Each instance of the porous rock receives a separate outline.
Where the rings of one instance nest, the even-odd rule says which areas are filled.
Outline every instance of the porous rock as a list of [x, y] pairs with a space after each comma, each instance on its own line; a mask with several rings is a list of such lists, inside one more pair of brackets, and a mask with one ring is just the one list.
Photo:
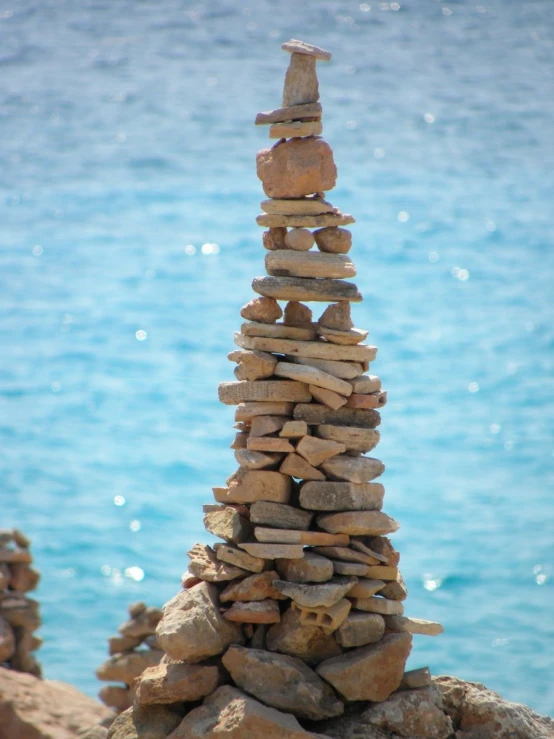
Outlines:
[[310, 666], [315, 666], [327, 659], [341, 654], [342, 650], [333, 636], [327, 633], [318, 626], [300, 624], [299, 614], [290, 607], [281, 617], [280, 623], [273, 625], [267, 633], [266, 640], [267, 647], [270, 651], [282, 653], [301, 659]]
[[332, 189], [336, 182], [337, 172], [331, 148], [325, 141], [316, 137], [297, 138], [277, 143], [274, 147], [259, 151], [257, 155], [257, 174], [262, 183], [264, 191], [269, 198], [294, 198]]

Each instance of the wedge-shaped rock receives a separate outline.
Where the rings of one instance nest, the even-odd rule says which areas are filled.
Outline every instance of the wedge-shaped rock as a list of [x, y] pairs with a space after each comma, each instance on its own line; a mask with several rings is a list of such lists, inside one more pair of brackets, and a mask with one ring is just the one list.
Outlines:
[[385, 581], [366, 578], [359, 578], [357, 583], [349, 592], [349, 598], [367, 599], [383, 590], [386, 584]]
[[298, 613], [300, 620], [303, 625], [315, 625], [321, 628], [325, 633], [330, 634], [334, 632], [346, 619], [351, 609], [351, 602], [347, 599], [343, 599], [329, 608], [321, 607], [308, 608], [300, 606], [293, 601], [291, 607], [294, 612]]
[[322, 138], [296, 138], [277, 143], [271, 148], [259, 150], [256, 156], [257, 176], [261, 180], [264, 192], [269, 198], [297, 198], [332, 189], [336, 184], [337, 171], [330, 146]]
[[167, 655], [175, 660], [191, 663], [196, 663], [221, 653], [233, 643], [242, 644], [245, 640], [241, 629], [225, 620], [219, 612], [218, 593], [216, 586], [206, 583], [201, 583], [190, 590], [180, 592], [163, 607], [163, 617], [158, 626], [156, 632], [158, 642]]
[[308, 425], [318, 425], [322, 424], [329, 425], [350, 427], [355, 426], [366, 429], [375, 429], [381, 422], [381, 418], [379, 412], [375, 410], [361, 410], [346, 408], [341, 408], [337, 410], [330, 409], [324, 405], [313, 403], [307, 404], [298, 402], [293, 411], [295, 420], [305, 420]]
[[283, 558], [290, 559], [300, 559], [304, 556], [303, 545], [299, 544], [281, 544], [259, 543], [244, 543], [239, 546], [253, 556], [262, 558], [267, 560], [271, 560]]
[[340, 575], [362, 577], [366, 576], [368, 571], [369, 566], [363, 563], [334, 560], [333, 565], [335, 574]]
[[402, 616], [396, 615], [385, 616], [386, 628], [391, 631], [398, 632], [406, 632], [412, 634], [434, 636], [444, 633], [444, 628], [440, 623]]
[[300, 659], [310, 666], [314, 666], [325, 660], [342, 653], [342, 650], [333, 636], [325, 633], [319, 626], [301, 625], [299, 614], [290, 607], [281, 617], [280, 623], [271, 627], [267, 633], [266, 641], [269, 651], [286, 654]]
[[284, 713], [261, 703], [231, 686], [222, 686], [206, 698], [201, 706], [189, 712], [172, 735], [172, 739], [256, 739], [260, 738], [269, 739], [320, 739], [320, 735], [305, 731], [291, 713]]
[[328, 481], [324, 482], [307, 482], [301, 487], [299, 500], [302, 507], [309, 510], [332, 511], [367, 511], [380, 510], [383, 504], [384, 488], [380, 483], [361, 483], [333, 482]]
[[274, 583], [274, 587], [282, 593], [293, 600], [298, 605], [305, 608], [312, 608], [323, 607], [328, 608], [339, 602], [349, 591], [358, 579], [354, 577], [337, 577], [325, 583], [311, 584], [299, 583], [277, 580]]
[[156, 649], [146, 649], [112, 656], [102, 665], [96, 671], [96, 675], [99, 680], [122, 682], [126, 684], [131, 685], [134, 679], [140, 676], [146, 668], [157, 665], [163, 656], [163, 651]]
[[359, 511], [357, 512], [345, 512], [329, 514], [318, 517], [317, 522], [318, 526], [331, 533], [343, 533], [351, 535], [377, 535], [381, 534], [392, 533], [398, 530], [400, 524], [387, 515], [379, 511]]
[[400, 572], [399, 574], [398, 568], [387, 565], [376, 565], [371, 567], [367, 577], [377, 579], [385, 581], [395, 581], [398, 579]]
[[243, 306], [241, 310], [241, 316], [249, 321], [253, 321], [265, 324], [273, 324], [283, 315], [282, 310], [275, 299], [264, 297], [253, 299]]
[[138, 705], [161, 704], [167, 704], [197, 701], [212, 693], [216, 688], [220, 678], [219, 669], [216, 665], [169, 664], [163, 663], [153, 667], [149, 667], [142, 674], [135, 695], [135, 700]]
[[312, 311], [308, 306], [296, 301], [289, 301], [286, 305], [284, 311], [284, 323], [293, 326], [308, 326], [313, 329], [312, 319], [313, 315]]
[[368, 565], [373, 564], [379, 564], [378, 560], [362, 552], [357, 551], [349, 547], [341, 547], [335, 546], [331, 547], [318, 547], [315, 552], [332, 559], [346, 562], [359, 563]]
[[302, 53], [292, 53], [289, 66], [286, 73], [285, 78], [282, 103], [283, 107], [300, 104], [307, 104], [319, 101], [319, 93], [317, 76], [316, 71], [316, 56]]
[[[268, 276], [253, 278], [252, 287], [258, 294], [274, 298], [278, 300], [332, 302], [339, 300], [347, 300], [353, 302], [361, 302], [363, 298], [356, 285], [341, 280], [325, 279], [315, 281], [296, 277], [278, 277]], [[338, 359], [341, 357], [322, 357], [325, 358]]]
[[345, 455], [339, 455], [328, 460], [321, 465], [328, 479], [335, 480], [342, 480], [354, 483], [365, 483], [378, 477], [384, 472], [385, 466], [380, 460], [369, 457], [352, 457]]
[[248, 624], [274, 624], [280, 622], [280, 611], [278, 605], [274, 600], [268, 599], [268, 600], [249, 602], [234, 602], [232, 606], [223, 614], [225, 619], [232, 622]]
[[381, 381], [379, 377], [372, 375], [362, 375], [350, 380], [350, 384], [352, 385], [354, 394], [371, 394], [381, 390]]
[[[311, 327], [297, 327], [288, 325], [283, 323], [275, 324], [267, 324], [250, 322], [242, 324], [241, 329], [241, 333], [247, 336], [256, 336], [272, 338], [285, 338], [297, 340], [316, 340], [316, 331]], [[274, 357], [275, 363], [277, 361]]]
[[302, 480], [325, 480], [325, 475], [320, 471], [311, 465], [302, 457], [294, 453], [288, 455], [283, 462], [279, 469], [282, 473], [290, 475], [292, 477]]
[[306, 197], [302, 198], [272, 199], [265, 200], [260, 204], [263, 211], [269, 214], [288, 215], [315, 215], [333, 212], [335, 209], [331, 203], [321, 198], [313, 197]]
[[325, 424], [320, 424], [316, 430], [319, 437], [335, 441], [344, 444], [346, 451], [351, 451], [364, 453], [372, 450], [379, 443], [380, 437], [379, 431], [369, 428], [361, 428], [346, 426], [341, 426]]
[[313, 400], [334, 410], [337, 410], [347, 404], [347, 399], [346, 397], [328, 389], [312, 385], [308, 385], [308, 389], [312, 396]]
[[[324, 254], [320, 252], [304, 251], [296, 251], [289, 249], [268, 252], [265, 257], [266, 270], [269, 275], [291, 277], [323, 278], [346, 279], [355, 277], [357, 273], [356, 267], [349, 257], [345, 255]], [[318, 328], [318, 333], [322, 329]]]
[[[317, 334], [326, 340], [334, 344], [351, 346], [359, 344], [367, 338], [369, 331], [355, 328], [345, 331], [341, 331], [320, 326], [317, 329]], [[344, 255], [332, 255], [336, 258]]]
[[[272, 401], [297, 402], [309, 402], [311, 396], [306, 385], [299, 382], [281, 380], [281, 381], [260, 380], [252, 382], [246, 381], [220, 383], [218, 390], [219, 401], [228, 405], [235, 405], [247, 401]], [[267, 339], [264, 341], [287, 341]], [[257, 341], [257, 338], [250, 341]]]
[[318, 328], [322, 328], [330, 330], [347, 331], [355, 328], [351, 318], [351, 305], [347, 302], [340, 302], [335, 304], [328, 306], [322, 314], [318, 321]]
[[205, 514], [203, 521], [205, 529], [217, 537], [224, 539], [229, 542], [237, 543], [241, 541], [245, 541], [251, 538], [252, 531], [252, 527], [249, 521], [238, 513], [235, 508], [228, 506], [218, 506], [219, 510], [211, 511]]
[[279, 123], [271, 125], [269, 131], [269, 138], [276, 139], [310, 136], [316, 136], [322, 133], [323, 127], [320, 120], [312, 121], [293, 121], [286, 123]]
[[220, 593], [220, 602], [239, 601], [245, 602], [250, 601], [260, 601], [270, 598], [276, 600], [282, 600], [287, 598], [273, 586], [274, 581], [279, 580], [279, 576], [276, 571], [272, 570], [258, 574], [252, 575], [242, 580], [230, 584]]
[[277, 452], [290, 453], [294, 452], [294, 447], [285, 439], [280, 438], [263, 436], [257, 437], [250, 435], [247, 440], [247, 449], [250, 450], [266, 452]]
[[263, 501], [253, 503], [250, 509], [250, 519], [253, 524], [264, 524], [273, 528], [303, 530], [305, 531], [309, 529], [313, 518], [313, 514], [291, 506]]
[[252, 419], [250, 431], [250, 435], [257, 437], [275, 433], [281, 430], [288, 420], [287, 417], [279, 416], [258, 416]]
[[400, 559], [400, 554], [396, 551], [388, 537], [384, 536], [373, 536], [375, 537], [364, 538], [363, 543], [374, 551], [385, 557], [385, 563], [391, 566], [398, 566]]
[[340, 645], [346, 648], [358, 647], [377, 642], [383, 637], [385, 629], [385, 620], [381, 615], [377, 614], [354, 611], [350, 611], [348, 618], [344, 621], [335, 634], [335, 638]]
[[263, 559], [253, 557], [242, 550], [230, 545], [219, 543], [215, 543], [214, 548], [218, 560], [234, 565], [244, 570], [252, 572], [259, 573], [263, 571], [266, 563]]
[[404, 609], [402, 602], [391, 600], [378, 596], [378, 595], [367, 598], [359, 598], [353, 597], [349, 594], [352, 599], [353, 607], [358, 610], [374, 613], [378, 613], [382, 615], [403, 615]]
[[379, 392], [368, 394], [360, 394], [354, 393], [348, 398], [347, 407], [362, 409], [370, 409], [381, 408], [387, 404], [387, 394], [384, 390]]
[[256, 470], [275, 467], [282, 461], [284, 454], [282, 453], [262, 452], [245, 449], [237, 449], [234, 454], [235, 459], [240, 466], [252, 470]]
[[314, 367], [286, 362], [278, 362], [274, 369], [274, 375], [292, 379], [300, 382], [325, 388], [346, 396], [350, 395], [352, 391], [351, 385], [346, 381], [335, 377]]
[[261, 542], [272, 543], [301, 544], [307, 546], [344, 545], [348, 545], [349, 541], [349, 537], [341, 534], [337, 535], [323, 532], [312, 531], [276, 529], [261, 527], [255, 527], [254, 533], [257, 540]]
[[380, 594], [389, 599], [402, 601], [407, 598], [408, 592], [402, 576], [399, 572], [397, 579], [392, 581], [387, 582], [386, 586]]
[[240, 422], [248, 422], [258, 415], [292, 416], [294, 406], [293, 402], [273, 401], [268, 402], [260, 401], [258, 402], [250, 402], [240, 403], [235, 410], [235, 421]]
[[219, 502], [234, 503], [253, 503], [260, 500], [282, 503], [288, 503], [291, 491], [291, 479], [279, 472], [262, 470], [246, 470], [241, 473], [237, 482], [226, 488], [213, 490], [219, 490], [215, 497]]
[[300, 438], [308, 434], [308, 427], [305, 421], [292, 421], [288, 420], [279, 433], [279, 436], [285, 438]]
[[333, 441], [323, 440], [316, 437], [308, 436], [304, 436], [297, 445], [297, 453], [306, 459], [309, 463], [315, 467], [345, 451], [344, 445]]
[[234, 439], [229, 448], [236, 450], [241, 449], [245, 449], [247, 442], [248, 434], [244, 432], [237, 432]]
[[286, 355], [287, 361], [314, 366], [336, 377], [350, 380], [358, 376], [363, 371], [363, 365], [356, 362], [351, 362], [321, 359], [302, 357], [291, 355]]
[[292, 121], [315, 118], [321, 118], [322, 107], [318, 101], [313, 103], [303, 104], [281, 108], [270, 111], [258, 113], [255, 119], [255, 125], [261, 125], [275, 123]]
[[365, 701], [380, 702], [386, 700], [401, 683], [406, 662], [411, 649], [411, 636], [407, 634], [388, 634], [380, 642], [356, 649], [321, 663], [317, 669], [317, 673], [330, 683], [346, 701]]
[[429, 667], [423, 667], [405, 672], [400, 686], [399, 687], [400, 690], [410, 690], [427, 686], [431, 684], [432, 678]]
[[277, 363], [277, 359], [272, 355], [266, 352], [248, 351], [234, 351], [228, 354], [228, 359], [237, 363], [234, 373], [238, 380], [245, 381], [254, 381], [272, 376], [274, 368]]
[[245, 577], [248, 573], [237, 567], [218, 560], [215, 552], [211, 547], [197, 543], [187, 554], [190, 557], [189, 568], [190, 573], [196, 577], [208, 582], [224, 582], [238, 578]]
[[223, 663], [236, 685], [272, 707], [291, 713], [299, 718], [318, 720], [342, 714], [345, 706], [337, 700], [331, 688], [320, 678], [300, 659], [263, 650], [232, 647], [223, 656]]
[[258, 215], [256, 219], [257, 224], [263, 227], [269, 227], [273, 228], [278, 227], [301, 228], [318, 228], [324, 226], [335, 227], [347, 225], [355, 223], [355, 218], [350, 214], [345, 214], [338, 212], [325, 214], [304, 216], [296, 215], [291, 216], [262, 214]]
[[317, 583], [330, 581], [333, 576], [333, 566], [331, 561], [315, 553], [311, 550], [305, 550], [303, 559], [278, 559], [275, 563], [276, 568], [281, 578], [289, 582], [310, 583]]

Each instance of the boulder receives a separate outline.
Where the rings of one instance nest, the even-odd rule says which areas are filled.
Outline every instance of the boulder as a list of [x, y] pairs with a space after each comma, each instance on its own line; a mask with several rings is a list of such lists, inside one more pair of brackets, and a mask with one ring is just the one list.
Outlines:
[[337, 171], [330, 146], [318, 137], [291, 139], [277, 144], [271, 148], [259, 151], [257, 155], [257, 174], [262, 183], [265, 194], [272, 198], [297, 198], [317, 192], [329, 190], [336, 185]]

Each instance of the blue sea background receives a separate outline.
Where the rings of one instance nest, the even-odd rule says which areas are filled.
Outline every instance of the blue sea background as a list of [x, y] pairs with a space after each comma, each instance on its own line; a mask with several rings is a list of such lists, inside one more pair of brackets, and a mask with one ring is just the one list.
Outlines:
[[177, 591], [192, 543], [211, 540], [203, 531], [201, 506], [236, 467], [230, 448], [234, 410], [217, 403], [217, 383], [234, 378], [227, 358], [254, 275], [264, 274], [261, 231], [254, 222], [263, 193], [255, 172], [255, 152], [268, 144], [267, 129], [252, 125], [256, 112], [278, 107], [288, 58], [279, 45], [292, 35], [331, 49], [331, 64], [318, 64], [325, 136], [333, 147], [340, 177], [331, 202], [355, 216], [353, 256], [365, 302], [353, 309], [356, 326], [367, 327], [380, 355], [372, 367], [389, 393], [378, 454], [385, 462], [386, 511], [403, 524], [395, 538], [410, 594], [406, 614], [442, 621], [446, 634], [436, 639], [417, 637], [409, 664], [478, 681], [543, 713], [554, 712], [553, 530], [554, 300], [554, 3], [489, 0], [360, 2], [120, 0], [2, 0], [0, 7], [0, 453], [1, 525], [26, 531], [42, 580], [37, 593], [43, 616], [41, 659], [46, 677], [69, 681], [93, 696], [100, 687], [93, 670], [107, 657], [106, 640], [126, 617], [127, 604], [137, 600], [160, 606]]

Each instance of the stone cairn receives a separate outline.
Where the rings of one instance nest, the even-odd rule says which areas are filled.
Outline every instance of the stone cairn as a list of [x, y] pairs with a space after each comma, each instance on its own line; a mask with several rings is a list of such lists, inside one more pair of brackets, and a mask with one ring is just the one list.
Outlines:
[[0, 666], [41, 677], [41, 667], [32, 653], [42, 645], [42, 639], [33, 634], [41, 625], [38, 602], [28, 597], [26, 593], [35, 589], [40, 579], [39, 573], [32, 567], [32, 556], [29, 549], [31, 541], [19, 530], [0, 530]]
[[154, 607], [148, 607], [142, 601], [130, 605], [128, 609], [129, 619], [119, 626], [118, 634], [108, 639], [108, 650], [110, 658], [97, 669], [96, 675], [99, 680], [122, 683], [124, 685], [104, 685], [99, 692], [99, 696], [103, 703], [119, 713], [132, 706], [134, 697], [134, 682], [146, 668], [158, 665], [164, 653], [159, 648], [155, 634], [157, 625], [162, 617], [161, 609]]
[[[367, 374], [377, 348], [362, 343], [369, 332], [353, 327], [350, 304], [363, 299], [355, 284], [344, 280], [357, 274], [349, 255], [352, 234], [343, 227], [355, 221], [324, 199], [324, 192], [334, 188], [337, 174], [331, 148], [323, 139], [315, 60], [330, 60], [330, 52], [293, 39], [281, 47], [292, 54], [285, 79], [282, 108], [257, 115], [255, 124], [269, 124], [269, 137], [279, 142], [257, 154], [257, 172], [266, 195], [257, 224], [268, 229], [263, 235], [267, 276], [256, 277], [251, 285], [258, 295], [240, 310], [245, 321], [234, 338], [237, 349], [229, 354], [238, 381], [221, 383], [218, 396], [223, 403], [236, 405], [236, 436], [232, 444], [239, 467], [223, 487], [213, 488], [216, 503], [204, 506], [205, 529], [223, 541], [213, 545], [197, 544], [189, 551], [189, 570], [183, 578], [183, 591], [165, 605], [156, 635], [165, 655], [158, 666], [145, 670], [136, 688], [134, 721], [144, 720], [145, 707], [178, 709], [173, 719], [167, 714], [167, 735], [175, 738], [228, 736], [317, 737], [297, 721], [321, 721], [342, 714], [349, 702], [386, 700], [396, 689], [425, 686], [431, 681], [428, 667], [404, 673], [413, 634], [440, 634], [441, 625], [403, 616], [406, 588], [398, 568], [399, 555], [388, 538], [400, 525], [382, 510], [384, 487], [374, 480], [385, 471], [382, 461], [365, 455], [379, 443], [380, 408], [387, 402], [378, 377]], [[308, 302], [329, 304], [316, 321]]]

